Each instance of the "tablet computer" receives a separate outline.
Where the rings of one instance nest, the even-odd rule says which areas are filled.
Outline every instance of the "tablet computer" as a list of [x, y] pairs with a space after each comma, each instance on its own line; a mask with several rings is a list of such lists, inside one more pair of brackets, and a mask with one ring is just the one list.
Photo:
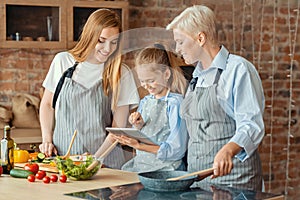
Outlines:
[[125, 135], [125, 136], [133, 138], [139, 140], [139, 141], [147, 144], [156, 145], [151, 139], [144, 134], [139, 130], [135, 128], [120, 128], [110, 127], [106, 127], [106, 129], [107, 131], [117, 135]]

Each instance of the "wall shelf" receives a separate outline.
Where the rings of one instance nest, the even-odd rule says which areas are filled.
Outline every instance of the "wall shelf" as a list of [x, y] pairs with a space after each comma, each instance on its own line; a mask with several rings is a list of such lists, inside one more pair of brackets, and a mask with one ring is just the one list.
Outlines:
[[[76, 43], [79, 37], [83, 25], [90, 14], [98, 8], [108, 8], [116, 11], [120, 16], [122, 20], [123, 29], [126, 30], [128, 26], [128, 2], [112, 1], [98, 1], [76, 0], [53, 0], [49, 2], [45, 2], [44, 0], [0, 0], [0, 11], [1, 15], [0, 24], [0, 48], [32, 48], [55, 49], [63, 49], [72, 48]], [[16, 33], [20, 33], [20, 40], [16, 41]], [[51, 20], [51, 30], [49, 26]]]

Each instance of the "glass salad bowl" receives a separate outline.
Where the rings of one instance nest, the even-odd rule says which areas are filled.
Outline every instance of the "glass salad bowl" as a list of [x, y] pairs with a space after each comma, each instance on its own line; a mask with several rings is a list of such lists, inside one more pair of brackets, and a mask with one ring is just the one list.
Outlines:
[[98, 161], [97, 165], [90, 170], [87, 170], [87, 167], [93, 163], [93, 161], [96, 161], [96, 157], [95, 159], [92, 155], [85, 156], [81, 155], [76, 155], [78, 156], [71, 156], [68, 158], [64, 159], [59, 156], [58, 155], [55, 159], [56, 166], [60, 174], [65, 174], [69, 179], [74, 180], [87, 180], [92, 178], [98, 171], [101, 167], [101, 163], [102, 162]]

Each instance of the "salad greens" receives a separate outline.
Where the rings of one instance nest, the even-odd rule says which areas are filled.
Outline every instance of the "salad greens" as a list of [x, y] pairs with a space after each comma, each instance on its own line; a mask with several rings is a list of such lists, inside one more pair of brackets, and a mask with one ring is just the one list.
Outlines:
[[96, 174], [100, 167], [100, 165], [96, 166], [95, 168], [90, 171], [87, 171], [86, 168], [93, 162], [94, 158], [90, 155], [91, 156], [87, 156], [86, 160], [82, 161], [73, 161], [73, 160], [69, 158], [65, 159], [65, 160], [58, 156], [57, 158], [56, 156], [56, 165], [60, 173], [64, 174], [69, 178], [75, 180], [83, 180], [91, 178], [94, 174]]

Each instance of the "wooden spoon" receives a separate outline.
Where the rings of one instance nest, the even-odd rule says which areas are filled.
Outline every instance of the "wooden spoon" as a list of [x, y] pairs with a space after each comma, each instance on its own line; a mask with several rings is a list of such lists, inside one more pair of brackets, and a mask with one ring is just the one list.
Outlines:
[[94, 160], [86, 169], [88, 171], [90, 171], [100, 163], [100, 160], [102, 164], [102, 162], [107, 155], [113, 150], [118, 143], [118, 141], [115, 141], [112, 145], [105, 150], [106, 151], [102, 153], [99, 158]]
[[210, 175], [212, 175], [214, 170], [213, 168], [207, 168], [209, 169], [202, 170], [195, 172], [180, 176], [172, 178], [168, 178], [167, 181], [174, 181], [178, 180], [192, 176], [197, 175], [199, 176], [200, 174], [201, 178], [202, 179], [203, 179]]
[[66, 159], [70, 157], [70, 151], [72, 146], [74, 142], [74, 140], [77, 134], [77, 130], [75, 130], [72, 137], [71, 141], [69, 145], [69, 147], [65, 155], [60, 158], [65, 159]]

